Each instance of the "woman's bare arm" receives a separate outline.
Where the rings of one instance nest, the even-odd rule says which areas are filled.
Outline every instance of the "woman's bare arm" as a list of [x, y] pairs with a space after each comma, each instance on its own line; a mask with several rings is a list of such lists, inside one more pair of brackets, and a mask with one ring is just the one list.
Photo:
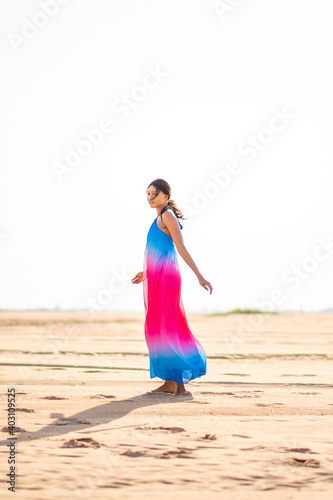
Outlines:
[[183, 237], [177, 220], [175, 216], [170, 213], [166, 211], [163, 215], [163, 221], [169, 232], [173, 240], [178, 252], [184, 260], [193, 271], [196, 275], [200, 283], [206, 290], [210, 289], [210, 295], [212, 292], [212, 287], [210, 283], [204, 279], [193, 259], [184, 244]]

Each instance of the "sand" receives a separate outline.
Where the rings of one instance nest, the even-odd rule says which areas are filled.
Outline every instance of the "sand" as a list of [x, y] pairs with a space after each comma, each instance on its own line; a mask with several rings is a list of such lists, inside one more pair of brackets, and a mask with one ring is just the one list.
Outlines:
[[[3, 311], [0, 315], [1, 355], [1, 472], [0, 497], [31, 499], [137, 499], [236, 499], [333, 499], [333, 411], [332, 382], [333, 316], [328, 314], [239, 315], [221, 316], [187, 315], [191, 329], [204, 347], [208, 357], [207, 375], [186, 385], [191, 396], [176, 397], [169, 394], [146, 394], [161, 384], [160, 378], [150, 379], [148, 354], [143, 331], [144, 316], [140, 314], [100, 314], [49, 312], [13, 313]], [[16, 390], [16, 497], [7, 488], [8, 460], [7, 388]]]

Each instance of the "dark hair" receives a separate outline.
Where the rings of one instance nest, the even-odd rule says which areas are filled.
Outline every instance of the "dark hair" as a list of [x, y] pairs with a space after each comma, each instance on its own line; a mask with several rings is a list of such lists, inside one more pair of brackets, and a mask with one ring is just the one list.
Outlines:
[[163, 208], [160, 214], [160, 215], [162, 219], [162, 215], [169, 207], [173, 211], [177, 218], [183, 219], [187, 219], [186, 218], [179, 208], [177, 206], [174, 200], [170, 199], [171, 193], [171, 188], [170, 186], [165, 180], [161, 179], [156, 179], [150, 183], [147, 188], [147, 190], [148, 190], [150, 186], [154, 186], [156, 189], [156, 196], [158, 195], [161, 190], [164, 194], [168, 195], [168, 201], [167, 205]]

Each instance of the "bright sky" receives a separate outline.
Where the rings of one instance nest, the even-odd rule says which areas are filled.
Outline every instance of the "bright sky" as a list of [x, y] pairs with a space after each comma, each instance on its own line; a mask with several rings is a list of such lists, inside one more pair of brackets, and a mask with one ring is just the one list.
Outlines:
[[182, 279], [182, 296], [186, 312], [223, 312], [237, 307], [284, 311], [294, 310], [315, 311], [333, 307], [333, 257], [332, 76], [331, 65], [333, 34], [331, 0], [236, 1], [188, 0], [97, 0], [0, 0], [0, 47], [2, 74], [0, 85], [1, 122], [0, 225], [0, 309], [57, 308], [144, 312], [142, 285], [133, 285], [130, 280], [142, 267], [147, 232], [157, 213], [146, 202], [146, 188], [154, 178], [163, 178], [171, 184], [172, 197], [189, 218], [182, 223], [184, 243], [203, 275], [214, 287], [212, 295], [203, 289], [187, 264], [178, 256]]

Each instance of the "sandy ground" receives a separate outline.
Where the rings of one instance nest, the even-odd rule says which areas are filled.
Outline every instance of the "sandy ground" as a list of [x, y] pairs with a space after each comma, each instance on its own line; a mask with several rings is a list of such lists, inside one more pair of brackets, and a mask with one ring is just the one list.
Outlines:
[[[1, 391], [1, 498], [46, 499], [153, 498], [208, 499], [333, 499], [333, 368], [333, 315], [306, 314], [294, 315], [246, 315], [218, 316], [188, 315], [190, 327], [205, 349], [208, 358], [207, 375], [188, 384], [191, 396], [176, 397], [168, 394], [145, 394], [160, 385], [160, 379], [150, 379], [148, 354], [143, 331], [144, 317], [139, 314], [108, 314], [60, 313], [0, 313], [1, 357], [0, 361]], [[16, 498], [7, 488], [9, 466], [7, 393], [8, 387], [16, 390]]]

